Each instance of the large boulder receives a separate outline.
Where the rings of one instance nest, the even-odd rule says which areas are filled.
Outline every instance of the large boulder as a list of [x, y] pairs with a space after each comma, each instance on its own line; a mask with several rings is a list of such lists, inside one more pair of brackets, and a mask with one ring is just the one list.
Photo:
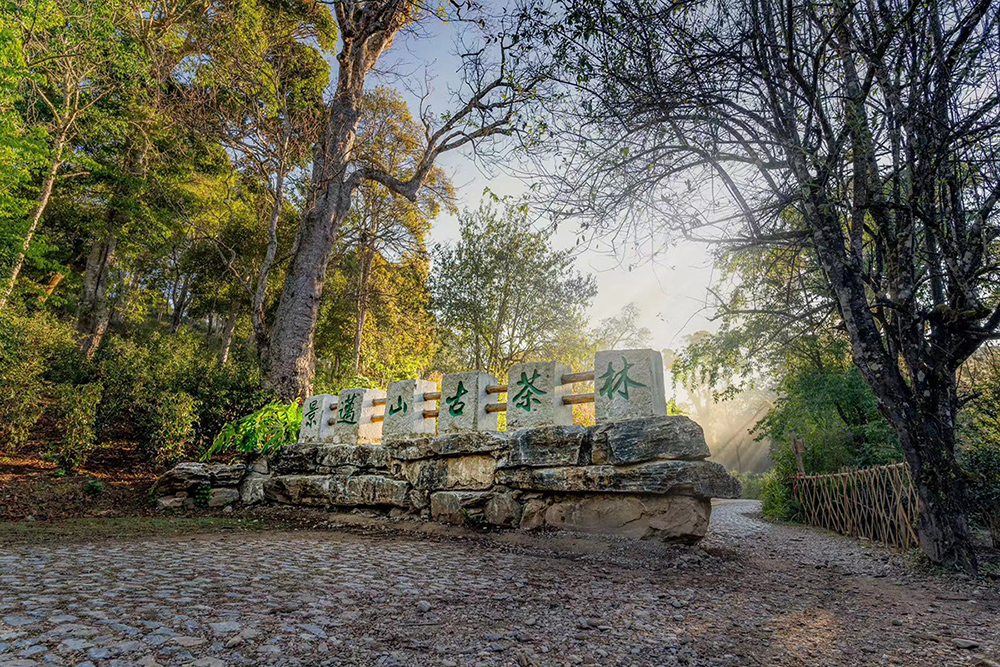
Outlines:
[[281, 448], [271, 461], [271, 471], [277, 475], [306, 474], [316, 472], [319, 445], [313, 444], [295, 444]]
[[158, 496], [164, 496], [173, 495], [179, 492], [191, 493], [199, 486], [211, 483], [211, 475], [210, 466], [204, 463], [187, 462], [179, 464], [161, 476], [154, 486], [154, 493]]
[[475, 523], [481, 520], [485, 505], [489, 499], [491, 494], [487, 492], [475, 491], [442, 491], [431, 494], [430, 500], [431, 518], [436, 521], [455, 524], [461, 524], [467, 521]]
[[316, 450], [316, 461], [319, 471], [322, 472], [342, 466], [349, 466], [365, 469], [385, 469], [388, 465], [388, 457], [386, 448], [380, 445], [366, 444], [351, 445], [339, 444], [331, 445], [317, 445]]
[[247, 505], [259, 504], [265, 500], [264, 485], [268, 477], [267, 475], [251, 471], [244, 476], [238, 488], [241, 502]]
[[593, 427], [591, 432], [593, 464], [625, 465], [655, 460], [700, 460], [708, 458], [710, 454], [702, 428], [688, 417], [680, 416], [658, 416], [603, 424]]
[[233, 487], [237, 486], [247, 470], [247, 466], [243, 464], [236, 464], [230, 465], [219, 464], [207, 466], [210, 477], [210, 484], [214, 487]]
[[496, 461], [491, 455], [470, 455], [464, 456], [403, 462], [400, 467], [402, 474], [415, 488], [423, 490], [446, 490], [459, 489], [478, 490], [490, 488], [493, 484]]
[[335, 498], [343, 497], [344, 493], [345, 478], [331, 475], [289, 475], [285, 476], [274, 476], [264, 482], [264, 496], [267, 501], [285, 504], [315, 506], [328, 506], [334, 504]]
[[496, 482], [517, 489], [558, 492], [592, 492], [687, 495], [702, 498], [739, 498], [741, 490], [740, 483], [719, 464], [705, 461], [659, 461], [648, 463], [619, 467], [609, 465], [571, 466], [540, 468], [501, 469], [496, 471]]
[[337, 504], [379, 506], [409, 507], [409, 496], [410, 486], [407, 482], [376, 475], [359, 475], [347, 479], [344, 490], [343, 499], [336, 499]]
[[489, 432], [466, 432], [437, 436], [423, 436], [390, 440], [384, 443], [390, 457], [397, 460], [408, 461], [438, 457], [447, 457], [498, 452], [505, 450], [507, 446], [507, 439], [504, 434]]
[[544, 467], [586, 464], [590, 462], [591, 443], [589, 430], [581, 426], [547, 426], [537, 428], [517, 430], [508, 437], [509, 449], [506, 457], [500, 461], [499, 467]]
[[525, 515], [530, 523], [521, 527], [529, 528], [542, 524], [554, 528], [593, 533], [614, 534], [637, 538], [656, 539], [668, 542], [694, 543], [703, 538], [708, 528], [711, 511], [711, 500], [687, 496], [650, 496], [607, 494], [587, 494], [560, 497], [543, 509], [539, 508], [541, 517]]

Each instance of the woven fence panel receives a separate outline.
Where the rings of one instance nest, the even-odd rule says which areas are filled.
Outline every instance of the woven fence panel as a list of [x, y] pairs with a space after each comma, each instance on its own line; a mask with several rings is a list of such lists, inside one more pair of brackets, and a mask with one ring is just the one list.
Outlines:
[[800, 476], [795, 479], [795, 491], [801, 505], [802, 519], [807, 523], [842, 534], [865, 539], [888, 546], [908, 549], [918, 547], [915, 529], [919, 503], [905, 462], [826, 475]]

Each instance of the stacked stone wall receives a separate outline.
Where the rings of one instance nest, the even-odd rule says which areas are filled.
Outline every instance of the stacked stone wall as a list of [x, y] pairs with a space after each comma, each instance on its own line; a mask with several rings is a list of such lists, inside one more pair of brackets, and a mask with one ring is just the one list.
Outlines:
[[264, 503], [338, 509], [364, 508], [455, 524], [484, 524], [508, 528], [533, 529], [547, 527], [686, 542], [697, 542], [707, 531], [712, 498], [739, 497], [740, 484], [719, 465], [705, 460], [709, 454], [701, 428], [687, 417], [657, 416], [609, 423], [591, 427], [554, 425], [525, 428], [509, 433], [478, 431], [390, 438], [383, 444], [298, 444], [245, 464], [227, 466], [186, 463], [167, 473], [155, 487], [161, 508], [195, 507], [200, 499], [209, 508], [239, 502], [247, 504]]

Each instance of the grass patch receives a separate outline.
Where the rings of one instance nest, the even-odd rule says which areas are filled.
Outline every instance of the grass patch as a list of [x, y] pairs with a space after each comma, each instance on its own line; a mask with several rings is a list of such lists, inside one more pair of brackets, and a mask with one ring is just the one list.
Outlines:
[[0, 544], [34, 544], [52, 542], [86, 542], [110, 539], [122, 540], [152, 537], [160, 538], [199, 533], [208, 533], [224, 531], [254, 531], [276, 527], [269, 522], [257, 520], [222, 517], [122, 517], [118, 518], [83, 518], [47, 521], [0, 522]]

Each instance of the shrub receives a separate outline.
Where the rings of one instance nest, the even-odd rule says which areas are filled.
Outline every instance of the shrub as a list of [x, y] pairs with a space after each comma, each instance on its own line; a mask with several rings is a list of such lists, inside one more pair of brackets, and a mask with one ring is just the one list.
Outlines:
[[964, 449], [961, 456], [963, 465], [970, 474], [971, 515], [974, 521], [989, 529], [994, 547], [1000, 548], [1000, 443], [989, 441], [980, 441]]
[[246, 454], [261, 453], [274, 450], [297, 441], [302, 417], [302, 409], [297, 403], [285, 404], [273, 402], [247, 416], [226, 424], [221, 430], [211, 446], [205, 452], [203, 456], [206, 460], [215, 454], [230, 450]]
[[92, 496], [100, 495], [104, 491], [106, 487], [101, 481], [97, 480], [90, 480], [85, 487], [84, 490], [85, 493]]
[[799, 512], [799, 505], [793, 493], [792, 479], [784, 475], [777, 469], [773, 469], [761, 475], [762, 490], [761, 494], [763, 502], [762, 509], [764, 516], [770, 519], [790, 521], [795, 519]]
[[31, 318], [4, 312], [0, 317], [0, 450], [15, 451], [27, 440], [33, 427], [42, 413], [46, 382], [45, 373], [55, 359], [78, 357], [71, 328], [48, 315], [38, 314]]
[[731, 474], [741, 482], [742, 488], [742, 493], [741, 497], [745, 499], [761, 500], [763, 496], [763, 474], [759, 473], [749, 472], [740, 473], [735, 471]]
[[95, 425], [98, 406], [104, 390], [100, 384], [90, 384], [77, 386], [64, 384], [56, 387], [54, 392], [55, 402], [54, 410], [61, 436], [59, 442], [51, 443], [46, 456], [55, 462], [64, 470], [73, 470], [83, 465], [95, 447]]
[[146, 458], [162, 464], [169, 464], [183, 457], [186, 451], [194, 441], [196, 418], [194, 400], [190, 395], [182, 392], [160, 392], [155, 394], [145, 412], [142, 431], [144, 436], [141, 448]]

